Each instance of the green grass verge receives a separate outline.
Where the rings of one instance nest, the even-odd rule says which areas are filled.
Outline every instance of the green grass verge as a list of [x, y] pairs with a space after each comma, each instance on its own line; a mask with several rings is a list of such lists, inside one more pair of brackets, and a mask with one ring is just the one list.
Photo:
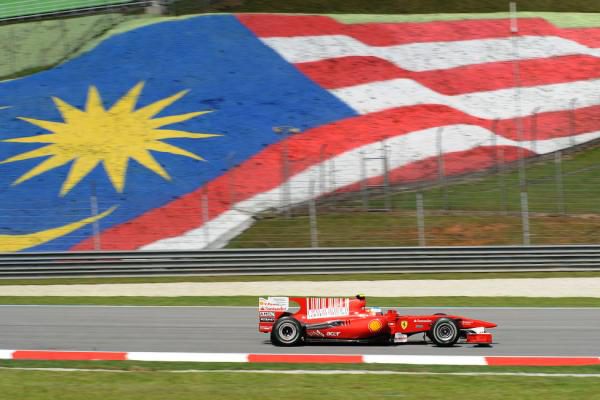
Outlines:
[[[193, 296], [171, 297], [138, 297], [132, 296], [100, 297], [52, 296], [0, 296], [0, 304], [7, 305], [98, 305], [121, 306], [243, 306], [256, 307], [258, 302], [258, 296]], [[392, 307], [390, 306], [417, 307], [600, 307], [600, 298], [547, 298], [525, 297], [368, 297], [368, 305], [373, 306]], [[283, 293], [278, 294], [293, 297], [290, 293]], [[278, 293], [267, 293], [264, 295], [277, 295]]]
[[497, 273], [490, 272], [486, 273], [439, 273], [375, 274], [354, 274], [300, 275], [252, 275], [230, 276], [184, 276], [162, 277], [118, 277], [96, 278], [60, 278], [38, 279], [0, 279], [0, 286], [15, 285], [57, 285], [90, 284], [151, 283], [203, 282], [249, 282], [272, 281], [367, 281], [390, 280], [462, 280], [485, 279], [520, 279], [543, 278], [561, 278], [565, 277], [572, 278], [600, 277], [600, 272], [531, 272]]
[[[275, 374], [214, 372], [210, 373], [171, 373], [163, 371], [134, 371], [127, 373], [106, 373], [16, 370], [4, 369], [0, 375], [0, 387], [5, 398], [13, 400], [82, 399], [88, 400], [112, 398], [123, 400], [144, 399], [176, 400], [206, 398], [215, 399], [302, 399], [319, 398], [326, 394], [328, 399], [353, 399], [399, 397], [437, 399], [452, 397], [462, 397], [469, 392], [469, 397], [499, 399], [518, 395], [518, 399], [538, 399], [593, 398], [600, 390], [600, 380], [569, 377], [469, 376], [427, 375], [364, 375], [359, 377], [345, 374], [325, 375], [281, 375]], [[465, 368], [460, 370], [473, 371]]]

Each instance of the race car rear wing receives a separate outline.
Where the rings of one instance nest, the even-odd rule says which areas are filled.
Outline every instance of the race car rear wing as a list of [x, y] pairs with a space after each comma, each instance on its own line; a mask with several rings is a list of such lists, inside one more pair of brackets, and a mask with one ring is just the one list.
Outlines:
[[290, 298], [286, 297], [272, 297], [264, 298], [260, 297], [259, 300], [258, 315], [259, 313], [259, 332], [271, 332], [273, 325], [278, 318], [288, 311]]
[[279, 311], [284, 312], [289, 309], [289, 305], [290, 297], [269, 297], [265, 299], [261, 297], [259, 300], [259, 311]]

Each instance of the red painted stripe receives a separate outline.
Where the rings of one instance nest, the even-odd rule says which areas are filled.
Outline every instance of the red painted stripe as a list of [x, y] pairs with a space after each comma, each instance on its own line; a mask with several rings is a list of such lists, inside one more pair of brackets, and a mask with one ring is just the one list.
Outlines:
[[572, 366], [595, 365], [600, 365], [600, 358], [596, 357], [485, 357], [487, 364], [491, 366]]
[[[288, 16], [268, 14], [241, 14], [236, 17], [259, 37], [267, 38], [272, 37], [316, 36], [325, 35], [345, 35], [350, 36], [368, 45], [375, 46], [387, 46], [414, 43], [454, 41], [510, 37], [510, 19], [491, 19], [452, 21], [441, 21], [418, 23], [379, 23], [345, 24], [338, 22], [332, 18], [323, 16]], [[591, 47], [600, 47], [600, 29], [595, 28], [579, 29], [561, 29], [541, 18], [519, 19], [519, 34], [523, 36], [528, 35], [558, 36], [573, 40]]]
[[71, 351], [49, 351], [27, 350], [18, 350], [13, 353], [13, 359], [26, 360], [37, 360], [70, 361], [95, 360], [118, 361], [126, 360], [127, 352], [93, 352]]
[[562, 30], [561, 36], [568, 39], [581, 43], [591, 48], [600, 48], [600, 29], [596, 28], [572, 28]]
[[[296, 67], [322, 87], [332, 89], [400, 78], [411, 79], [439, 93], [450, 95], [510, 88], [515, 86], [513, 70], [514, 66], [512, 62], [498, 62], [465, 66], [450, 69], [419, 72], [405, 70], [386, 60], [370, 56], [351, 56], [297, 64]], [[600, 58], [582, 55], [523, 60], [519, 63], [520, 71], [520, 85], [526, 87], [600, 78]]]
[[286, 354], [285, 354], [250, 354], [247, 360], [251, 363], [346, 363], [348, 364], [363, 363], [363, 355], [331, 355], [327, 354], [323, 355]]
[[[206, 192], [208, 199], [210, 220], [229, 209], [232, 203], [238, 202], [279, 186], [282, 181], [281, 167], [282, 144], [277, 142], [240, 165], [202, 187], [159, 208], [150, 211], [131, 221], [106, 230], [101, 235], [102, 244], [111, 249], [132, 250], [161, 239], [180, 235], [201, 225], [200, 198]], [[362, 145], [419, 130], [454, 124], [469, 124], [478, 125], [512, 139], [518, 139], [513, 119], [495, 122], [474, 117], [446, 106], [436, 105], [419, 105], [388, 110], [350, 118], [315, 128], [286, 139], [290, 158], [290, 174], [294, 175], [317, 163]], [[532, 140], [568, 136], [571, 131], [569, 111], [538, 114], [537, 122], [531, 117], [523, 118], [524, 140]], [[600, 123], [600, 106], [575, 109], [574, 134], [595, 131]], [[73, 250], [93, 250], [93, 237], [75, 246]], [[537, 133], [531, 128], [536, 125], [545, 128]], [[231, 195], [231, 186], [236, 188], [234, 200]], [[467, 165], [471, 160], [463, 159]]]

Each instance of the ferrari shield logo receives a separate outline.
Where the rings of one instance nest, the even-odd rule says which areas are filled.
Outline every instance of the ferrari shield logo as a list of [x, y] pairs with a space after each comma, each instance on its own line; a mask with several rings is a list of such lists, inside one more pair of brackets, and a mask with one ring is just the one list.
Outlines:
[[401, 323], [401, 327], [402, 329], [406, 329], [408, 325], [408, 321], [404, 320], [402, 320]]

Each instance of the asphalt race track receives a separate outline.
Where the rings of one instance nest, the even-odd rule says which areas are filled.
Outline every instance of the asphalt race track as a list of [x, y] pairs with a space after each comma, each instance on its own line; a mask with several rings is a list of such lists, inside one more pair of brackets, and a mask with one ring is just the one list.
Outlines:
[[307, 353], [435, 355], [518, 355], [561, 356], [600, 356], [600, 308], [510, 309], [506, 308], [398, 309], [403, 314], [444, 312], [497, 322], [500, 326], [493, 330], [495, 343], [491, 348], [461, 345], [450, 348], [440, 348], [418, 342], [395, 346], [331, 345], [311, 345], [289, 348], [279, 348], [271, 345], [268, 336], [257, 331], [257, 309], [248, 307], [115, 307], [93, 306], [0, 306], [0, 349], [127, 351], [267, 353]]

